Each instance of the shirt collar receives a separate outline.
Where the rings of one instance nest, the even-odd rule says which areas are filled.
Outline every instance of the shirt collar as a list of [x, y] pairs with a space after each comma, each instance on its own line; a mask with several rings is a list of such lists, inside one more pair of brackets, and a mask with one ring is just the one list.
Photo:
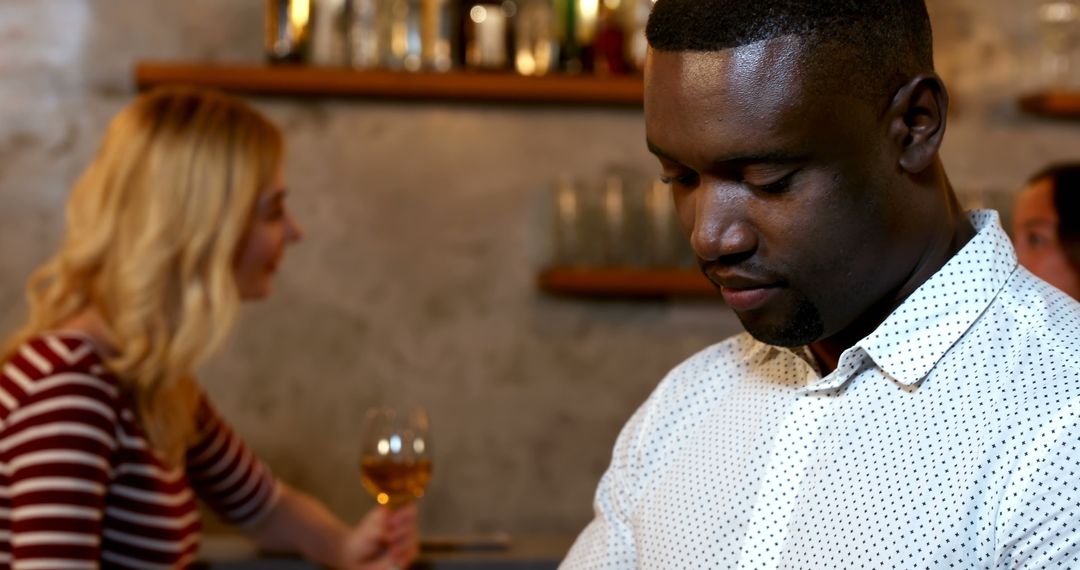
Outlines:
[[[1011, 242], [1001, 226], [997, 212], [990, 210], [975, 210], [967, 214], [978, 233], [936, 273], [920, 286], [869, 335], [843, 353], [835, 371], [807, 387], [813, 390], [835, 389], [862, 370], [867, 356], [887, 374], [904, 385], [911, 386], [921, 381], [985, 310], [1017, 267], [1017, 258]], [[756, 341], [748, 358], [759, 366], [779, 351], [791, 353], [815, 367], [807, 347], [783, 349]]]
[[978, 233], [938, 271], [919, 287], [870, 334], [849, 350], [861, 349], [887, 374], [902, 384], [910, 386], [920, 382], [975, 322], [1001, 290], [1017, 266], [1017, 258], [1010, 239], [1001, 227], [997, 211], [979, 210], [967, 214]]

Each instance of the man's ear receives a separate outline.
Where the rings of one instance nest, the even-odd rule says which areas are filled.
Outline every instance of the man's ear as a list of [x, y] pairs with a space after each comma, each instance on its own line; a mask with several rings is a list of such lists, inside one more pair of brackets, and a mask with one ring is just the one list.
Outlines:
[[889, 134], [899, 153], [899, 166], [913, 175], [922, 172], [934, 163], [942, 142], [945, 130], [949, 101], [947, 90], [939, 76], [932, 72], [915, 76], [898, 90], [894, 96], [887, 114], [889, 122]]

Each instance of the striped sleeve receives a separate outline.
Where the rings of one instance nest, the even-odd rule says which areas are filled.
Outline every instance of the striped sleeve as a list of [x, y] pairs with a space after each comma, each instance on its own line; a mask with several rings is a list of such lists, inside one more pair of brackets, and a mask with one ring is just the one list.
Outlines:
[[0, 554], [13, 569], [52, 568], [96, 568], [99, 561], [105, 496], [111, 473], [109, 458], [117, 446], [116, 387], [102, 379], [82, 372], [68, 360], [82, 357], [66, 351], [63, 345], [49, 346], [55, 340], [41, 340], [26, 344], [0, 371], [0, 508], [7, 511], [0, 519], [7, 523], [0, 531], [0, 543], [9, 547]]
[[248, 528], [258, 523], [275, 505], [279, 496], [279, 486], [268, 467], [257, 458], [218, 413], [204, 394], [199, 413], [200, 437], [195, 445], [189, 450], [187, 460], [188, 476], [196, 495], [225, 521], [243, 528]]

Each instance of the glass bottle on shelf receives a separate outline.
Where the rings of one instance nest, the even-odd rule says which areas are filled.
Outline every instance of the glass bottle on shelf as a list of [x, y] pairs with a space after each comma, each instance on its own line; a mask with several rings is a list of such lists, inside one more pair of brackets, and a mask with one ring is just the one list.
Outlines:
[[639, 71], [643, 71], [648, 48], [645, 29], [653, 5], [655, 0], [623, 0], [623, 8], [625, 15], [623, 19], [626, 31], [625, 48], [625, 59], [633, 68]]
[[597, 19], [594, 46], [594, 71], [599, 74], [622, 74], [629, 71], [625, 56], [625, 36], [619, 16], [621, 0], [602, 0], [598, 5]]
[[272, 63], [304, 63], [308, 57], [311, 32], [312, 0], [266, 0], [264, 39], [264, 47], [267, 58]]
[[347, 0], [346, 14], [347, 13], [346, 33], [348, 57], [348, 63], [352, 68], [361, 70], [379, 67], [381, 60], [379, 30], [379, 25], [377, 14], [379, 0]]
[[450, 70], [453, 66], [453, 21], [452, 6], [450, 0], [422, 0], [422, 17], [421, 56], [423, 67], [429, 70], [443, 72]]
[[310, 63], [319, 66], [341, 66], [346, 63], [348, 54], [346, 38], [348, 17], [346, 0], [316, 0], [313, 6], [311, 36]]
[[461, 5], [461, 18], [463, 61], [466, 67], [474, 69], [493, 70], [506, 70], [510, 65], [510, 55], [512, 50], [513, 28], [513, 20], [517, 13], [517, 3], [513, 0], [464, 0]]
[[560, 0], [561, 4], [562, 26], [561, 36], [563, 40], [562, 52], [564, 56], [562, 63], [565, 71], [569, 73], [590, 73], [594, 72], [595, 54], [595, 45], [599, 20], [601, 0]]
[[514, 61], [516, 70], [520, 75], [540, 76], [556, 70], [558, 60], [558, 43], [556, 36], [555, 15], [552, 0], [522, 0], [519, 4], [514, 24]]
[[421, 0], [380, 0], [376, 10], [378, 26], [379, 49], [383, 67], [392, 70], [419, 71], [422, 65], [421, 42]]
[[580, 5], [582, 1], [590, 2], [594, 5], [597, 0], [554, 0], [556, 27], [556, 36], [559, 43], [559, 68], [568, 73], [579, 73], [586, 70], [586, 62], [591, 66], [591, 54], [583, 53], [586, 47], [582, 45], [579, 33], [581, 14]]

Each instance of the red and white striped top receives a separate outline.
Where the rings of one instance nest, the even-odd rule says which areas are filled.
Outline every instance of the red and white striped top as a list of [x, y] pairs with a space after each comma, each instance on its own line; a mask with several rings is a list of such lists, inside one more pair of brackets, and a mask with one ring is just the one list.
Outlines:
[[199, 442], [188, 450], [186, 466], [169, 469], [153, 455], [135, 419], [134, 406], [86, 339], [76, 335], [49, 333], [26, 343], [0, 370], [0, 569], [153, 568], [188, 567], [197, 555], [201, 529], [195, 496], [226, 520], [240, 526], [254, 525], [277, 502], [278, 483], [224, 422], [203, 395], [199, 410]]

